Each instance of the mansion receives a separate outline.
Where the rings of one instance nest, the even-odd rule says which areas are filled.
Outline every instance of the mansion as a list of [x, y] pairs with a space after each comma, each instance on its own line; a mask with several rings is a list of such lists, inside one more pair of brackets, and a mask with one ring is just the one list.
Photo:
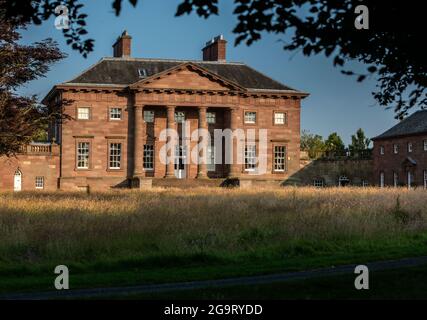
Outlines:
[[[300, 169], [300, 112], [301, 102], [308, 94], [291, 88], [272, 79], [241, 62], [230, 62], [226, 60], [226, 41], [221, 35], [206, 43], [202, 50], [203, 60], [185, 60], [133, 58], [131, 54], [131, 36], [124, 32], [113, 45], [113, 57], [104, 58], [70, 81], [55, 85], [43, 100], [44, 104], [62, 111], [69, 118], [52, 124], [49, 129], [49, 143], [29, 145], [23, 153], [14, 158], [5, 159], [1, 169], [0, 190], [79, 190], [83, 189], [106, 190], [110, 188], [178, 185], [187, 181], [219, 182], [229, 177], [248, 180], [284, 181]], [[228, 130], [232, 132], [239, 130], [244, 134], [251, 130], [256, 133], [252, 142], [240, 141], [238, 137], [226, 139], [219, 149], [211, 140], [204, 137], [194, 139], [184, 132], [206, 130], [213, 138], [215, 130]], [[195, 155], [205, 161], [189, 161], [191, 152], [199, 143], [204, 147]], [[161, 138], [165, 129], [176, 130], [177, 136]], [[165, 155], [168, 161], [162, 161], [161, 152], [166, 143], [169, 147]], [[233, 162], [225, 161], [226, 150], [231, 150]], [[265, 164], [265, 170], [257, 172], [257, 166], [261, 159]], [[266, 135], [261, 142], [260, 129], [265, 129]], [[240, 143], [244, 143], [241, 148], [236, 147]], [[234, 161], [240, 157], [242, 161]]]

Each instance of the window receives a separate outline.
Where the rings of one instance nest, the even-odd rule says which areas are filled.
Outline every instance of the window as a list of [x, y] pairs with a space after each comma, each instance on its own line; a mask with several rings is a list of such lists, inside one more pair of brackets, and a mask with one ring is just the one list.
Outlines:
[[38, 189], [43, 189], [44, 187], [44, 177], [40, 176], [39, 176], [35, 178], [35, 188]]
[[178, 123], [183, 123], [185, 120], [185, 113], [183, 112], [175, 112], [175, 121]]
[[380, 179], [379, 184], [381, 188], [384, 188], [385, 183], [384, 182], [384, 172], [380, 172]]
[[286, 114], [282, 112], [275, 112], [274, 115], [274, 124], [277, 125], [284, 125], [286, 122]]
[[398, 173], [397, 172], [393, 172], [393, 185], [394, 187], [398, 187], [399, 181]]
[[79, 107], [77, 110], [77, 119], [82, 120], [89, 120], [90, 112], [90, 108], [86, 107]]
[[340, 176], [338, 182], [339, 187], [344, 187], [349, 185], [350, 183], [350, 181], [348, 177], [346, 176]]
[[207, 112], [206, 115], [206, 119], [208, 124], [215, 124], [216, 122], [216, 113], [214, 112]]
[[148, 144], [144, 145], [143, 164], [143, 168], [146, 170], [153, 170], [154, 168], [154, 145], [153, 145]]
[[413, 147], [412, 143], [408, 143], [407, 146], [408, 153], [412, 153], [413, 149]]
[[213, 145], [211, 145], [207, 147], [207, 171], [210, 172], [214, 172], [215, 170], [215, 149]]
[[317, 178], [313, 180], [313, 186], [316, 187], [321, 188], [319, 187], [324, 187], [324, 180], [321, 178]]
[[283, 172], [285, 171], [286, 157], [286, 147], [284, 146], [275, 146], [274, 149], [274, 171], [277, 172]]
[[424, 189], [427, 189], [427, 170], [424, 170], [423, 174], [424, 178]]
[[79, 142], [77, 146], [77, 168], [80, 169], [88, 169], [89, 167], [89, 156], [90, 146], [89, 142]]
[[407, 184], [408, 188], [411, 188], [413, 186], [414, 176], [412, 172], [410, 171], [408, 171], [407, 174]]
[[146, 78], [147, 76], [147, 70], [144, 68], [139, 68], [138, 70], [138, 74], [139, 78]]
[[122, 110], [123, 109], [119, 108], [114, 107], [116, 108], [111, 108], [110, 111], [110, 120], [121, 120], [122, 118]]
[[424, 140], [423, 143], [423, 147], [424, 151], [427, 151], [427, 140]]
[[369, 186], [369, 182], [368, 181], [363, 179], [361, 183], [362, 187], [368, 187]]
[[112, 169], [120, 169], [121, 167], [121, 148], [122, 144], [120, 143], [110, 143], [109, 154], [109, 168]]
[[397, 144], [394, 144], [393, 146], [393, 150], [394, 154], [398, 154], [399, 148]]
[[256, 112], [245, 112], [244, 117], [244, 122], [247, 124], [255, 124], [256, 122]]
[[246, 145], [245, 148], [244, 158], [245, 166], [245, 171], [254, 171], [256, 167], [256, 146], [254, 145]]
[[385, 152], [384, 147], [385, 146], [380, 146], [380, 155], [384, 155]]
[[144, 111], [144, 121], [148, 123], [153, 123], [154, 121], [155, 114], [154, 111], [148, 110], [146, 111]]

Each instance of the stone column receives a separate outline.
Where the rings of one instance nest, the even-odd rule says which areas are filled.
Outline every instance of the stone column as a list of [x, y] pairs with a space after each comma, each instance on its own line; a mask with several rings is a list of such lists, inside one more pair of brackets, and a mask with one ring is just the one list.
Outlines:
[[134, 115], [135, 119], [134, 126], [134, 177], [142, 176], [143, 172], [142, 168], [143, 154], [143, 124], [144, 126], [143, 119], [143, 105], [135, 105], [134, 110]]
[[[199, 153], [199, 158], [198, 171], [197, 178], [207, 178], [207, 170], [206, 160], [207, 153], [206, 155], [208, 143], [210, 143], [207, 138], [209, 137], [203, 137], [203, 135], [199, 133], [199, 142], [201, 147], [202, 147]], [[208, 130], [207, 118], [206, 117], [207, 107], [201, 105], [198, 109], [199, 115], [198, 124], [198, 128], [204, 130], [202, 131]]]
[[[236, 177], [240, 176], [242, 164], [237, 164], [238, 157], [237, 142], [237, 138], [235, 138], [231, 141], [233, 148], [233, 153], [232, 157], [233, 163], [229, 165], [229, 177]], [[234, 130], [238, 129], [238, 113], [239, 109], [237, 108], [230, 108], [230, 128], [234, 133]]]
[[[169, 151], [168, 150], [167, 158], [168, 162], [166, 165], [166, 173], [165, 178], [175, 178], [174, 166], [175, 150], [176, 141], [170, 137], [168, 137], [168, 141], [167, 142], [171, 141], [171, 147]], [[175, 121], [175, 106], [169, 106], [169, 105], [165, 108], [167, 108], [167, 129], [172, 129], [176, 130]]]

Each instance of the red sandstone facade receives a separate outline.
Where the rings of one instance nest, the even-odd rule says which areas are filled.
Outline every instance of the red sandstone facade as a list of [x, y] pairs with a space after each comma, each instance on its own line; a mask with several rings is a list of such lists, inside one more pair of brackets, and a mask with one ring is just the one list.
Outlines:
[[[225, 62], [226, 41], [220, 36], [207, 43], [203, 51], [204, 61], [187, 61], [144, 59], [133, 59], [129, 57], [131, 52], [131, 38], [125, 32], [114, 45], [114, 58], [106, 58], [74, 80], [54, 87], [43, 102], [61, 110], [72, 119], [50, 126], [49, 138], [57, 143], [58, 152], [36, 158], [21, 154], [6, 170], [2, 168], [1, 189], [13, 189], [13, 175], [19, 169], [24, 181], [34, 180], [36, 174], [45, 176], [44, 189], [76, 190], [80, 189], [103, 190], [116, 187], [142, 187], [160, 182], [164, 185], [172, 184], [177, 185], [181, 181], [195, 179], [199, 181], [236, 177], [242, 180], [249, 179], [282, 181], [299, 170], [300, 155], [300, 114], [301, 100], [308, 95], [286, 87], [242, 64]], [[181, 133], [184, 119], [190, 133], [195, 129], [207, 129], [213, 134], [214, 129], [243, 129], [267, 129], [267, 151], [260, 155], [257, 135], [254, 149], [256, 156], [267, 158], [267, 171], [260, 175], [252, 175], [246, 164], [225, 164], [224, 158], [219, 164], [194, 163], [182, 161], [199, 142]], [[160, 161], [159, 153], [166, 142], [161, 139], [161, 131], [166, 128], [176, 129], [180, 133], [178, 139], [171, 141], [176, 153], [166, 155], [174, 160], [174, 164], [165, 164]], [[128, 72], [138, 74], [136, 81], [114, 80], [108, 83], [94, 79], [100, 76], [96, 73], [113, 72], [106, 79], [125, 77]], [[24, 182], [22, 189], [34, 190], [34, 183]], [[264, 82], [261, 89], [246, 86]], [[235, 146], [233, 157], [237, 158], [237, 150]], [[210, 142], [199, 139], [206, 145]], [[236, 146], [237, 142], [234, 138], [232, 143]], [[210, 156], [217, 151], [210, 150]], [[207, 156], [200, 152], [199, 157]], [[139, 70], [132, 70], [137, 65]]]

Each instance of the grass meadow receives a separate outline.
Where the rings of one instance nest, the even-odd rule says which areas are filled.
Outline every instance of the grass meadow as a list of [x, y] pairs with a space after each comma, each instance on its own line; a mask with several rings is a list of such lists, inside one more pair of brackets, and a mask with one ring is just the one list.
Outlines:
[[238, 189], [206, 188], [186, 189], [155, 189], [143, 191], [119, 191], [87, 194], [58, 192], [54, 193], [26, 192], [0, 194], [0, 293], [53, 289], [54, 267], [60, 264], [68, 265], [70, 272], [70, 284], [71, 288], [152, 283], [217, 278], [307, 269], [346, 263], [363, 263], [369, 261], [427, 254], [427, 192], [423, 190], [361, 188], [288, 188]]

